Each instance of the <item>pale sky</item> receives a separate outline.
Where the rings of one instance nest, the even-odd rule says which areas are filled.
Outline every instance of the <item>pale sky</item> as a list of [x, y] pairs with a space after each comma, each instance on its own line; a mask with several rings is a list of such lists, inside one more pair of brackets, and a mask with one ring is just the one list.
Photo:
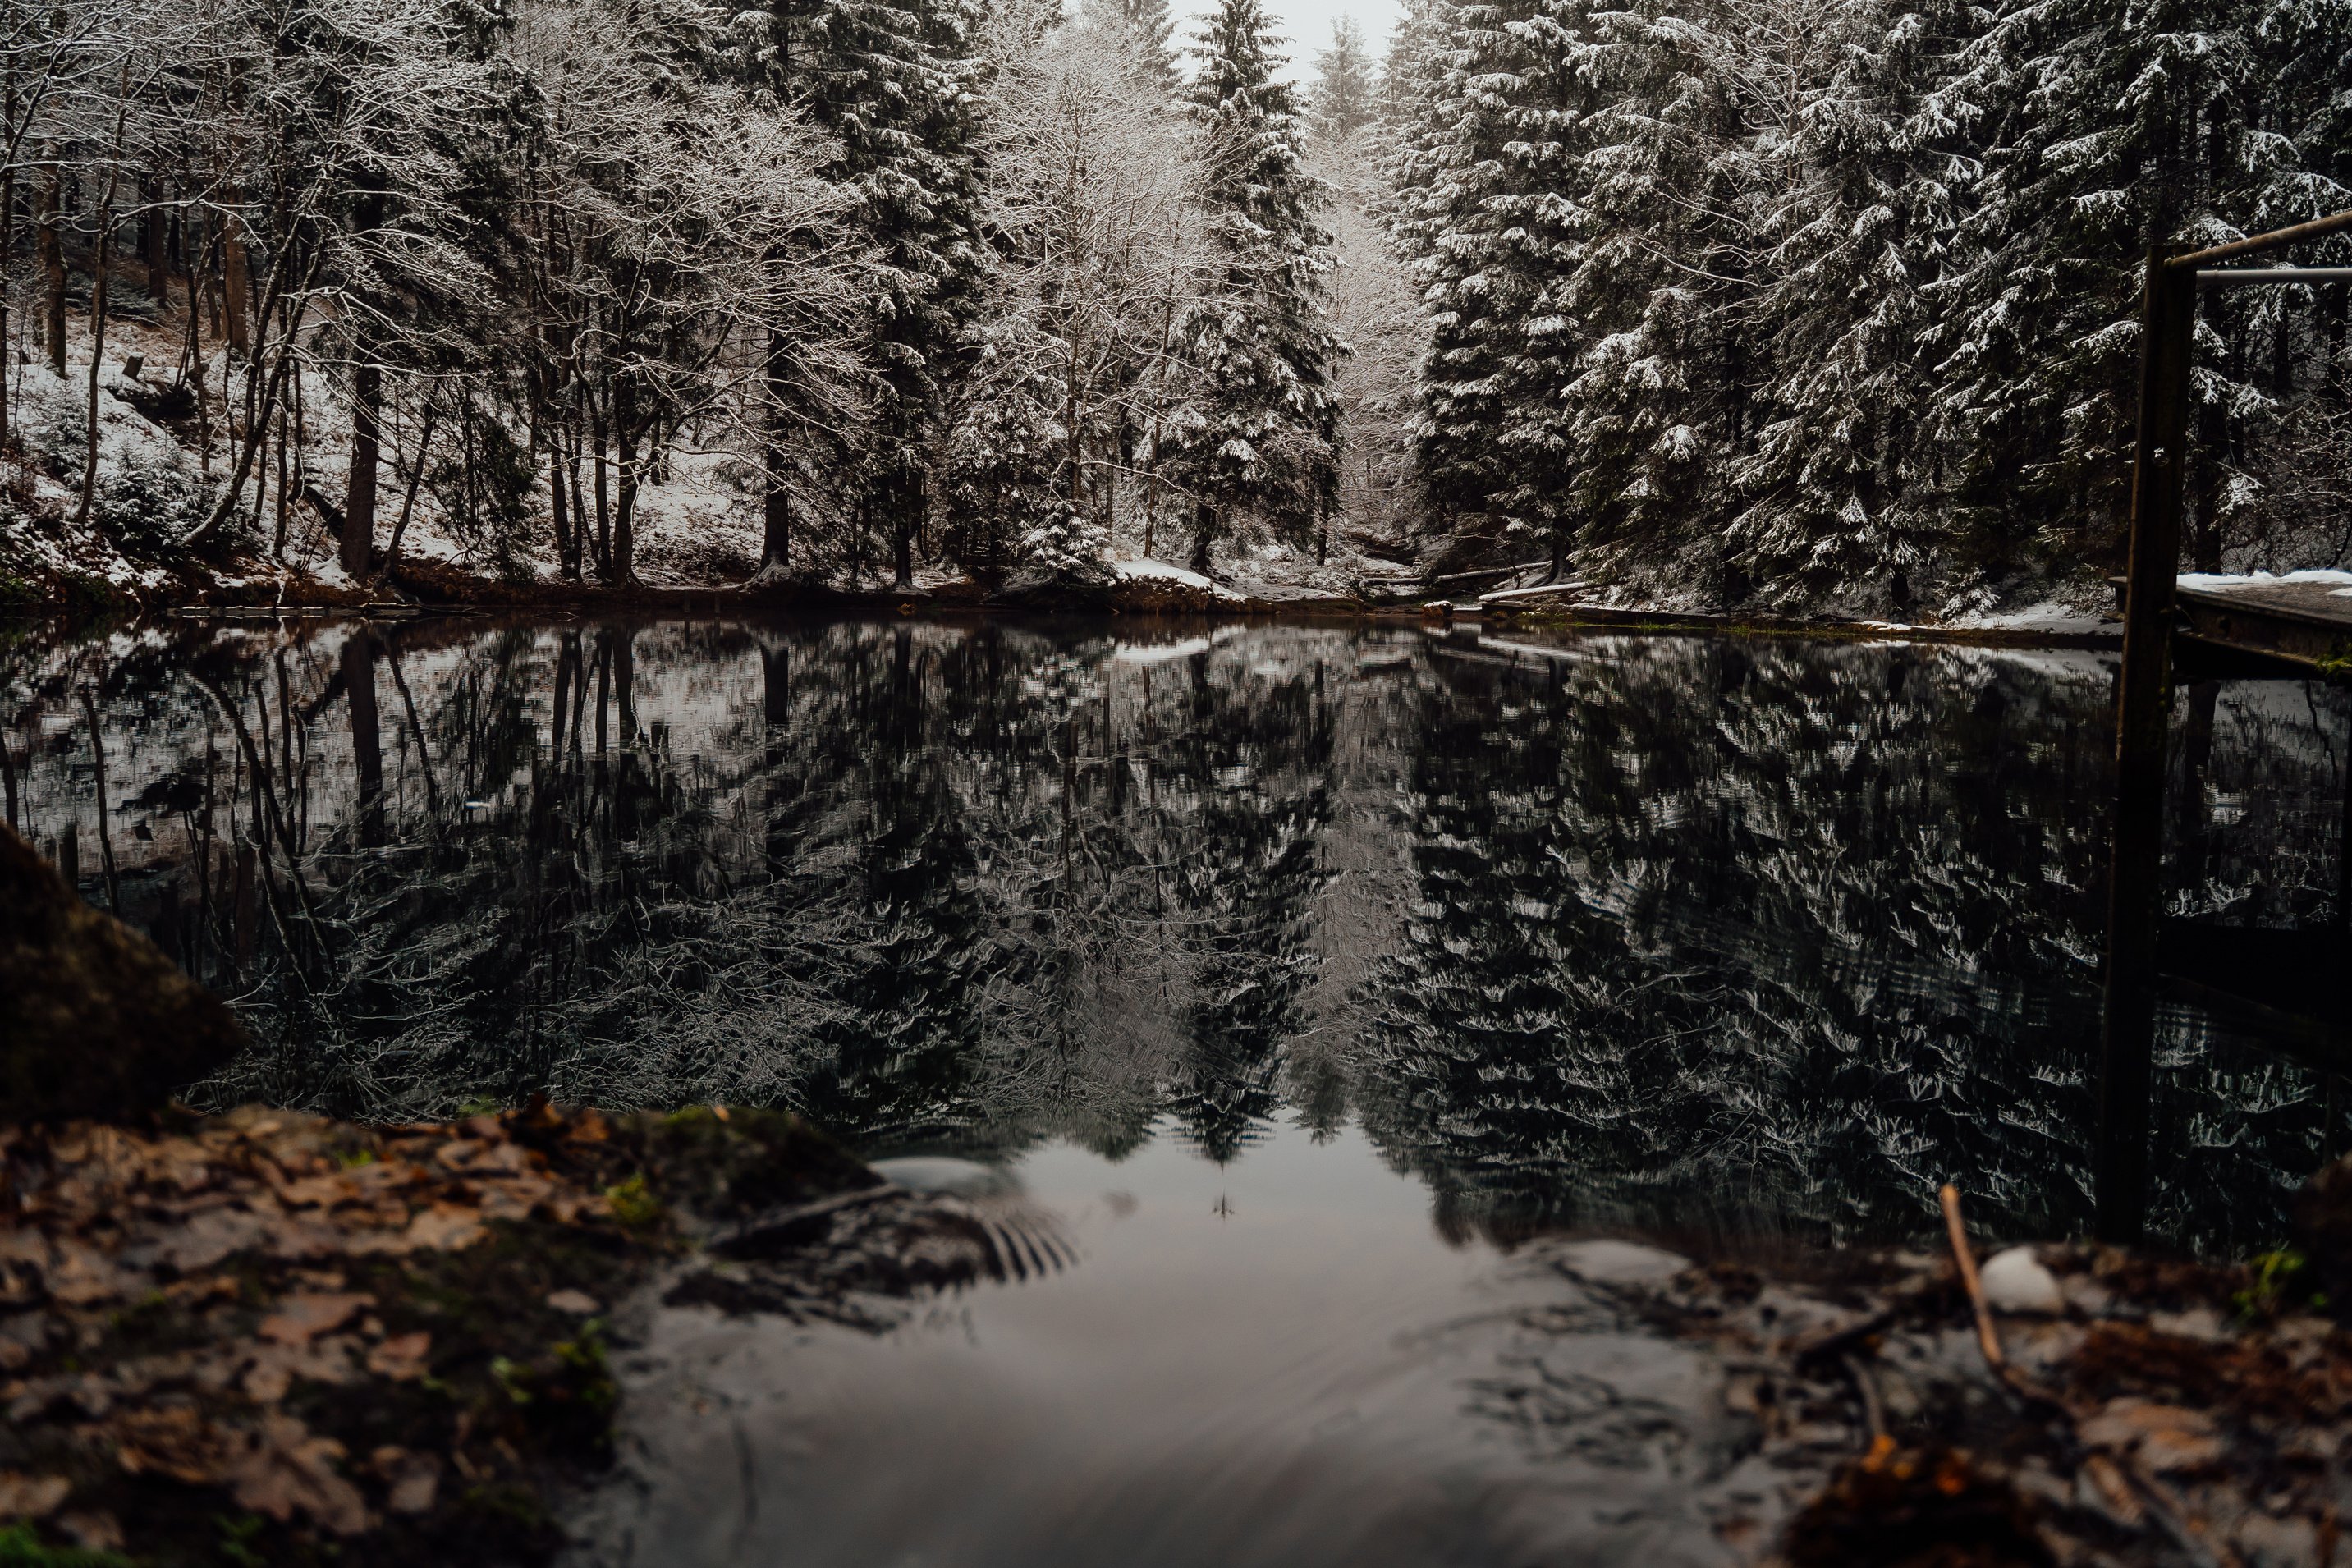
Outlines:
[[[1364, 34], [1375, 68], [1384, 57], [1389, 34], [1403, 14], [1400, 0], [1267, 0], [1266, 7], [1289, 40], [1286, 48], [1292, 59], [1291, 79], [1303, 83], [1312, 79], [1314, 56], [1329, 47], [1333, 26], [1340, 16], [1352, 15]], [[1176, 35], [1180, 46], [1188, 47], [1207, 6], [1195, 1], [1178, 0], [1172, 7], [1178, 17]]]

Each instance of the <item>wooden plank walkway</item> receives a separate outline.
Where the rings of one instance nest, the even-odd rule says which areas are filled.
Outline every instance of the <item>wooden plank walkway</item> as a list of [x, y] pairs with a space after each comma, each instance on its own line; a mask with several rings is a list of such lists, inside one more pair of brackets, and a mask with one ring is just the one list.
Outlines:
[[2329, 673], [2352, 673], [2352, 581], [2292, 581], [2259, 578], [2221, 587], [2193, 579], [2180, 581], [2174, 593], [2180, 636], [2214, 648], [2289, 661]]

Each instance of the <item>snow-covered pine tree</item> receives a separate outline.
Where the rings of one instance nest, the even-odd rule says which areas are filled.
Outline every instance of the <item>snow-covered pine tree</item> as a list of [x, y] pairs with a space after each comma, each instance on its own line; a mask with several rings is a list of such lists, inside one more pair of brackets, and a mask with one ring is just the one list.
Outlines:
[[1410, 18], [1391, 68], [1391, 92], [1409, 113], [1389, 168], [1397, 191], [1391, 219], [1419, 276], [1431, 338], [1422, 374], [1420, 431], [1423, 473], [1435, 504], [1456, 519], [1456, 551], [1485, 554], [1507, 541], [1559, 552], [1570, 521], [1561, 503], [1575, 470], [1569, 432], [1569, 390], [1581, 376], [1580, 322], [1560, 309], [1556, 293], [1583, 254], [1582, 121], [1595, 105], [1577, 64], [1591, 46], [1572, 6], [1545, 8], [1534, 0], [1434, 0]]
[[1766, 598], [1908, 613], [1942, 563], [1935, 551], [1945, 521], [1927, 442], [1928, 381], [1915, 348], [1960, 202], [1965, 171], [1934, 144], [1938, 122], [1926, 109], [1961, 20], [1951, 5], [1914, 5], [1900, 0], [1804, 0], [1796, 5], [1744, 7], [1728, 80], [1742, 127], [1739, 219], [1756, 263], [1751, 293], [1739, 303], [1756, 391], [1728, 407], [1726, 437], [1736, 450], [1726, 587], [1748, 587]]
[[1243, 514], [1255, 516], [1293, 539], [1305, 540], [1325, 519], [1337, 482], [1338, 405], [1330, 385], [1331, 363], [1343, 350], [1322, 309], [1320, 275], [1328, 265], [1328, 239], [1314, 217], [1321, 194], [1300, 163], [1292, 89], [1278, 79], [1277, 40], [1259, 0], [1221, 0], [1203, 29], [1196, 52], [1200, 69], [1189, 91], [1201, 141], [1199, 204], [1203, 210], [1213, 279], [1187, 313], [1182, 336], [1197, 379], [1169, 439], [1177, 470], [1193, 496], [1192, 567], [1206, 573], [1215, 540]]
[[[2137, 306], [2142, 256], [2151, 244], [2220, 240], [2346, 205], [2342, 147], [2313, 144], [2312, 130], [2333, 121], [2320, 106], [2338, 93], [2349, 32], [2343, 5], [2221, 0], [2004, 0], [1965, 55], [1944, 110], [1984, 161], [1978, 201], [1959, 233], [1959, 267], [1927, 342], [1938, 354], [1947, 448], [1959, 464], [1952, 481], [1988, 569], [2070, 569], [2118, 558], [2126, 522], [2138, 349]], [[2271, 401], [2249, 377], [2247, 313], [2279, 310], [2282, 300], [2208, 300], [2194, 382], [2191, 554], [2210, 564], [2220, 558], [2220, 507], [2230, 487], [2224, 451]], [[2329, 89], [2304, 75], [2299, 110], [2280, 100], [2297, 72], [2279, 56], [2277, 41], [2291, 34], [2297, 57], [2332, 60]]]
[[833, 177], [855, 187], [858, 199], [853, 221], [874, 245], [878, 264], [867, 345], [878, 377], [874, 418], [857, 461], [859, 506], [877, 520], [889, 547], [894, 581], [911, 583], [914, 546], [928, 506], [926, 453], [932, 447], [943, 384], [955, 374], [988, 260], [978, 231], [982, 177], [974, 153], [977, 106], [986, 67], [975, 45], [982, 16], [979, 0], [771, 0], [736, 12], [727, 30], [726, 62], [737, 75], [804, 108], [813, 121], [840, 143]]
[[1392, 128], [1412, 126], [1433, 87], [1437, 74], [1435, 11], [1437, 0], [1405, 0], [1402, 16], [1392, 30], [1382, 59], [1378, 84], [1378, 118]]
[[1342, 16], [1334, 23], [1331, 47], [1317, 54], [1317, 77], [1309, 91], [1308, 116], [1317, 132], [1329, 142], [1345, 142], [1375, 119], [1379, 110], [1379, 92], [1370, 56], [1360, 27], [1352, 16]]
[[996, 258], [973, 374], [960, 391], [949, 441], [949, 482], [958, 493], [949, 540], [955, 555], [990, 580], [1013, 570], [1036, 590], [1108, 577], [1108, 536], [1132, 451], [1149, 438], [1150, 414], [1164, 377], [1171, 308], [1192, 287], [1193, 254], [1186, 243], [1185, 207], [1192, 194], [1187, 128], [1167, 105], [1135, 89], [1126, 38], [1091, 24], [1055, 26], [1042, 5], [1033, 18], [998, 10], [987, 47], [998, 63], [993, 106], [981, 153], [991, 171], [984, 225]]

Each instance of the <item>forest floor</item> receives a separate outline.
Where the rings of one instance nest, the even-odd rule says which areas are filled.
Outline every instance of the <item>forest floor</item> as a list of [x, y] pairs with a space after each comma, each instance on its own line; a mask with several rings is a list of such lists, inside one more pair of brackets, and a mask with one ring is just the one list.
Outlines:
[[127, 1564], [545, 1563], [562, 1546], [557, 1503], [610, 1461], [617, 1396], [607, 1357], [615, 1315], [649, 1285], [668, 1300], [866, 1324], [871, 1302], [1000, 1276], [1021, 1268], [1010, 1239], [951, 1199], [898, 1190], [786, 1114], [706, 1110], [614, 1119], [536, 1106], [452, 1124], [361, 1126], [259, 1108], [0, 1131], [0, 1563], [14, 1568], [124, 1568]]
[[[2352, 1432], [2352, 1342], [2303, 1254], [2283, 1250], [2242, 1265], [2206, 1265], [2145, 1251], [2070, 1243], [2011, 1248], [1978, 1266], [1948, 1188], [1950, 1247], [1935, 1253], [1846, 1250], [1762, 1268], [1730, 1263], [1686, 1268], [1662, 1283], [1618, 1288], [1624, 1309], [1676, 1337], [1714, 1347], [1731, 1371], [1726, 1404], [1754, 1417], [1765, 1451], [1794, 1465], [1828, 1448], [1850, 1455], [1759, 1557], [1794, 1568], [1869, 1563], [1960, 1568], [2187, 1563], [2263, 1568], [2335, 1563], [2352, 1484], [2344, 1466]], [[2326, 1240], [2345, 1236], [2347, 1171], [2336, 1167], [2305, 1203]]]
[[[887, 1303], [1021, 1271], [1024, 1247], [956, 1199], [896, 1189], [789, 1115], [711, 1110], [616, 1119], [537, 1105], [453, 1123], [362, 1127], [261, 1108], [0, 1131], [0, 1560], [16, 1568], [129, 1568], [130, 1564], [548, 1563], [562, 1547], [561, 1504], [610, 1466], [618, 1393], [608, 1358], [646, 1298], [887, 1328]], [[2075, 1244], [2011, 1249], [1979, 1268], [1956, 1220], [1948, 1250], [1831, 1252], [1772, 1264], [1683, 1264], [1610, 1288], [1628, 1316], [1713, 1353], [1727, 1369], [1722, 1400], [1769, 1459], [1832, 1478], [1771, 1540], [1720, 1527], [1738, 1559], [1812, 1568], [1829, 1565], [2332, 1564], [2351, 1493], [2352, 1338], [2328, 1312], [2322, 1271], [2290, 1252], [2223, 1267]], [[2310, 1244], [2333, 1258], [2352, 1228], [2352, 1168], [2336, 1167], [2305, 1201]]]

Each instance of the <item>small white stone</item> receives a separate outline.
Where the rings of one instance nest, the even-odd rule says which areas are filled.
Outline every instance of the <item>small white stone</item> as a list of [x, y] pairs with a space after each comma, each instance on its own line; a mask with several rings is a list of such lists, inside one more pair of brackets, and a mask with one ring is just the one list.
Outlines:
[[2064, 1310], [2064, 1299], [2055, 1277], [2035, 1258], [2031, 1248], [2020, 1247], [2008, 1249], [1992, 1256], [1982, 1267], [1980, 1278], [1989, 1306], [2001, 1312], [2057, 1314]]

